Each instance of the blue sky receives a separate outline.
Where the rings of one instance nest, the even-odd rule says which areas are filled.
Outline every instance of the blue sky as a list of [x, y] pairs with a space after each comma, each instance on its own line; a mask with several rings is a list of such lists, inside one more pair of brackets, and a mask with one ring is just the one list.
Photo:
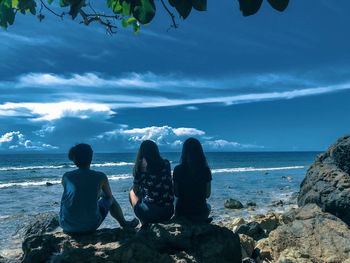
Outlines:
[[96, 25], [87, 27], [67, 18], [62, 21], [48, 14], [44, 22], [39, 23], [35, 17], [18, 15], [15, 25], [0, 33], [0, 91], [0, 152], [37, 151], [65, 152], [72, 144], [82, 142], [92, 143], [96, 151], [105, 152], [134, 151], [143, 139], [153, 139], [165, 150], [178, 151], [184, 138], [191, 136], [199, 137], [207, 151], [290, 151], [323, 150], [337, 138], [350, 132], [350, 37], [348, 33], [350, 1], [339, 0], [336, 5], [327, 0], [292, 1], [285, 13], [278, 13], [265, 3], [257, 15], [246, 18], [239, 13], [238, 1], [221, 0], [219, 5], [209, 0], [207, 13], [194, 12], [186, 21], [181, 21], [178, 29], [168, 31], [170, 20], [161, 9], [152, 23], [143, 27], [138, 35], [122, 28], [115, 36], [107, 36], [103, 28]]

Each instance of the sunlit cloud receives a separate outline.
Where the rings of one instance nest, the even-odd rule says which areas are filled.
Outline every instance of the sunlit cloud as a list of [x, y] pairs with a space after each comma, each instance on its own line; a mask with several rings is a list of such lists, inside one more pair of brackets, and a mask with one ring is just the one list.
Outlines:
[[31, 140], [26, 138], [26, 136], [19, 131], [11, 131], [13, 132], [8, 132], [0, 136], [0, 151], [3, 150], [36, 150], [40, 151], [45, 150], [55, 150], [59, 148], [57, 146], [53, 146], [49, 144], [41, 142], [34, 142]]
[[61, 101], [63, 102], [41, 103], [8, 103], [0, 104], [0, 116], [6, 116], [27, 117], [31, 120], [36, 121], [50, 121], [58, 119], [65, 117], [90, 118], [93, 116], [97, 117], [107, 118], [116, 113], [111, 110], [108, 105], [93, 103], [89, 103], [69, 101]]
[[140, 128], [124, 129], [118, 129], [101, 134], [94, 139], [94, 144], [104, 143], [107, 142], [109, 146], [114, 145], [119, 148], [132, 149], [138, 148], [141, 142], [145, 140], [152, 140], [158, 144], [162, 149], [169, 150], [180, 150], [184, 141], [190, 137], [198, 138], [202, 142], [203, 146], [206, 150], [213, 150], [227, 151], [234, 150], [257, 149], [261, 149], [264, 147], [251, 144], [241, 144], [237, 142], [229, 141], [221, 139], [213, 139], [213, 137], [207, 135], [205, 131], [194, 128], [184, 127], [175, 128], [170, 126], [153, 126]]

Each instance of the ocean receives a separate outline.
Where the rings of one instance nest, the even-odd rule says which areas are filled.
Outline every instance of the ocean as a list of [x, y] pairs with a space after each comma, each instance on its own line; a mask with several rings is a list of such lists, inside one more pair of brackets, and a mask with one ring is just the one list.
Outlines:
[[[317, 152], [234, 152], [230, 153], [219, 152], [206, 154], [213, 175], [212, 188], [212, 194], [208, 201], [212, 208], [212, 215], [215, 221], [223, 220], [234, 217], [248, 217], [253, 214], [265, 213], [270, 210], [283, 211], [296, 204], [296, 198], [299, 186], [308, 168], [318, 154]], [[9, 155], [0, 155], [0, 255], [8, 257], [16, 255], [21, 249], [20, 229], [36, 214], [42, 212], [58, 212], [62, 193], [61, 178], [64, 172], [75, 169], [73, 164], [69, 161], [66, 154], [11, 154]], [[94, 154], [92, 168], [106, 173], [109, 178], [111, 187], [115, 197], [120, 204], [127, 218], [133, 218], [133, 213], [128, 201], [128, 191], [132, 183], [132, 172], [135, 153]], [[244, 204], [249, 201], [257, 203], [256, 209], [229, 210], [224, 208], [224, 201], [229, 198], [233, 198], [239, 200]], [[164, 153], [163, 157], [169, 160], [173, 168], [178, 162], [180, 153]], [[109, 215], [101, 227], [115, 227], [118, 225]], [[285, 204], [282, 206], [273, 205], [281, 200]]]

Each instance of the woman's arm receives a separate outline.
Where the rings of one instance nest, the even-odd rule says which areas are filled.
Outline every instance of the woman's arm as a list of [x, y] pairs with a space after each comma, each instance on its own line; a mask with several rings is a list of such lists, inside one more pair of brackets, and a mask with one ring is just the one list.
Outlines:
[[174, 194], [177, 198], [179, 194], [178, 183], [174, 182]]
[[206, 198], [209, 198], [211, 194], [211, 182], [207, 182], [206, 187]]

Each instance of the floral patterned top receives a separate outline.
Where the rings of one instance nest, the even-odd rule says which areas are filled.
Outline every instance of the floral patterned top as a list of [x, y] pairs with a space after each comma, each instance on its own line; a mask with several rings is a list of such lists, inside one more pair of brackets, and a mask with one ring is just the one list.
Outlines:
[[138, 173], [134, 177], [133, 188], [136, 193], [143, 201], [161, 206], [168, 206], [173, 205], [174, 199], [173, 186], [171, 172], [170, 164], [168, 160], [164, 160], [164, 164], [163, 168], [156, 173], [151, 173], [147, 171]]

